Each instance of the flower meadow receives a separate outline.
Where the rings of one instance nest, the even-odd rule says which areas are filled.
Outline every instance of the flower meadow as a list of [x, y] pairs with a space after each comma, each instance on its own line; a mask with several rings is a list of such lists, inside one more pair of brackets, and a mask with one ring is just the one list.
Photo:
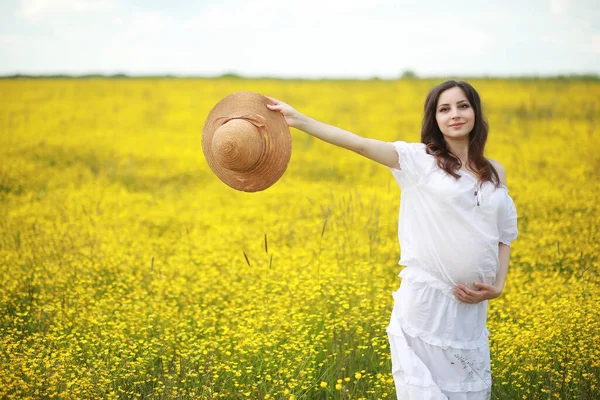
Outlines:
[[[368, 137], [384, 140], [419, 141], [424, 96], [440, 80], [296, 81], [225, 79], [137, 79], [1, 80], [0, 89], [0, 399], [395, 399], [386, 329], [399, 281], [397, 228], [400, 192], [388, 169], [351, 152], [333, 147], [292, 128], [293, 154], [284, 177], [266, 191], [249, 194], [230, 189], [210, 171], [202, 153], [201, 132], [206, 115], [218, 100], [234, 91], [251, 90], [280, 99], [312, 117]], [[491, 129], [485, 155], [501, 162], [507, 170], [508, 186], [519, 213], [519, 238], [514, 242], [506, 287], [501, 297], [488, 303], [494, 399], [600, 399], [600, 155], [600, 82], [565, 80], [470, 80], [479, 91]]]

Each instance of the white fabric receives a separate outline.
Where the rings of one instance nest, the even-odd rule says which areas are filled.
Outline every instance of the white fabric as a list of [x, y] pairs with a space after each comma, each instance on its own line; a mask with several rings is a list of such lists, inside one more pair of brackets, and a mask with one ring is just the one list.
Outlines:
[[401, 250], [400, 265], [406, 266], [400, 274], [402, 282], [398, 291], [394, 293], [394, 307], [387, 331], [392, 355], [392, 368], [398, 399], [438, 399], [461, 400], [489, 399], [491, 392], [491, 381], [488, 336], [486, 327], [487, 301], [476, 304], [461, 303], [452, 295], [452, 287], [460, 282], [472, 287], [475, 281], [493, 284], [499, 266], [498, 247], [499, 242], [509, 245], [517, 236], [517, 216], [515, 206], [504, 185], [498, 188], [490, 182], [479, 185], [476, 178], [459, 170], [461, 178], [457, 180], [438, 167], [434, 157], [426, 153], [425, 144], [400, 142], [393, 143], [398, 154], [400, 169], [390, 169], [402, 191], [398, 234]]

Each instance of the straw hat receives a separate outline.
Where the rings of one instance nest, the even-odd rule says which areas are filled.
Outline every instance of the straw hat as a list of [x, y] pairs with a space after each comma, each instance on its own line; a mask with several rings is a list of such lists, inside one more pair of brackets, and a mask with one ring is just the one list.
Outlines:
[[210, 112], [205, 122], [202, 133], [202, 145], [204, 154], [211, 169], [223, 182], [234, 189], [249, 192], [261, 191], [273, 185], [284, 173], [291, 156], [291, 136], [289, 128], [281, 112], [269, 110], [265, 104], [273, 104], [267, 97], [253, 92], [237, 92], [229, 95], [218, 102]]

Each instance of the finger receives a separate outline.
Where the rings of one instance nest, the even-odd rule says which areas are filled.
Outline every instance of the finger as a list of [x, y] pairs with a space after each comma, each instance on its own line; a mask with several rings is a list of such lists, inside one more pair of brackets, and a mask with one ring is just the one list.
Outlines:
[[474, 290], [470, 288], [465, 286], [462, 290], [468, 295], [471, 296], [477, 296], [478, 292], [477, 290]]
[[480, 291], [471, 289], [467, 287], [465, 287], [461, 289], [465, 296], [474, 301], [476, 301], [480, 298], [481, 294], [481, 292]]
[[470, 289], [467, 286], [460, 284], [458, 285], [457, 286], [457, 291], [464, 294], [464, 295], [471, 296], [475, 294], [475, 291], [474, 291]]
[[457, 288], [461, 290], [465, 291], [469, 290], [469, 287], [466, 285], [462, 283], [460, 283], [456, 285]]
[[457, 298], [459, 301], [465, 303], [470, 304], [474, 301], [469, 298], [468, 297], [459, 295]]
[[283, 108], [283, 106], [279, 104], [266, 104], [266, 107], [271, 110], [276, 111], [281, 111]]
[[456, 297], [461, 301], [467, 303], [472, 304], [480, 302], [483, 295], [483, 293], [476, 291], [474, 291], [463, 285], [457, 285], [454, 290]]
[[473, 286], [480, 290], [492, 290], [493, 288], [493, 286], [489, 284], [477, 282], [475, 282]]
[[469, 303], [473, 300], [467, 294], [460, 290], [454, 290], [454, 294], [457, 299], [461, 301], [467, 303]]
[[274, 98], [268, 96], [264, 96], [268, 99], [276, 104], [280, 104], [281, 102]]

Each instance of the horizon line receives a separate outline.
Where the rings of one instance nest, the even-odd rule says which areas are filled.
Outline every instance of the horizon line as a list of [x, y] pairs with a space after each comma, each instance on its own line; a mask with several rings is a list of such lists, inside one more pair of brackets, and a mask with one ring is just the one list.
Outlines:
[[150, 73], [146, 74], [124, 73], [120, 72], [112, 73], [44, 73], [40, 74], [26, 73], [0, 74], [0, 79], [16, 79], [31, 78], [35, 79], [54, 78], [72, 79], [91, 78], [123, 78], [127, 79], [154, 78], [187, 79], [235, 79], [258, 80], [305, 80], [309, 81], [330, 80], [355, 81], [379, 81], [414, 80], [457, 79], [569, 79], [581, 79], [600, 80], [600, 76], [597, 72], [581, 73], [531, 74], [458, 74], [428, 75], [420, 76], [412, 71], [407, 71], [395, 77], [385, 77], [373, 76], [369, 77], [359, 76], [326, 76], [318, 77], [263, 75], [245, 75], [231, 72], [214, 75], [166, 73], [154, 74]]

